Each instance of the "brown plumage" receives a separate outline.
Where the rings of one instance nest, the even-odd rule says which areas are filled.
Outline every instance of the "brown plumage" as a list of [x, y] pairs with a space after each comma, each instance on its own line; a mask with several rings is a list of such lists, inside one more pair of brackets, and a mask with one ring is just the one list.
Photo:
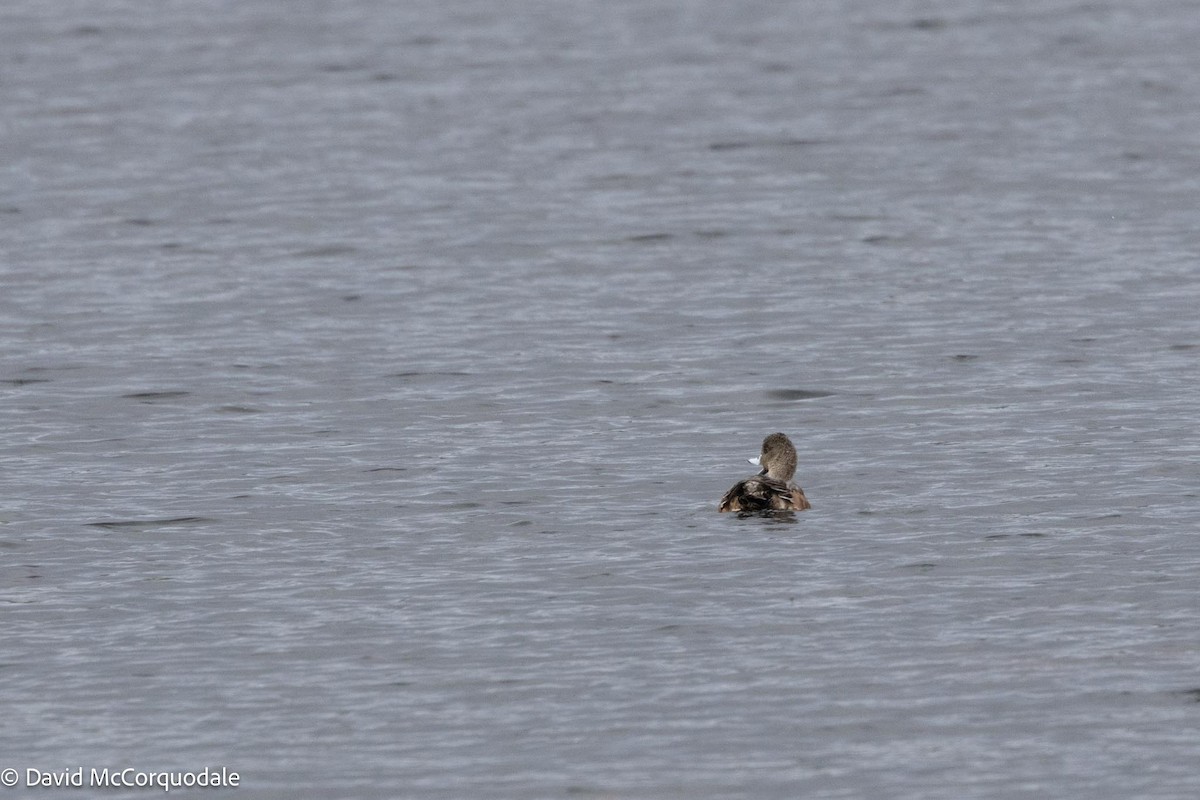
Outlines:
[[722, 497], [717, 511], [752, 512], [774, 510], [804, 510], [812, 508], [802, 489], [793, 482], [797, 459], [796, 451], [791, 441], [782, 433], [774, 433], [764, 439], [758, 463], [762, 466], [762, 471], [737, 483]]

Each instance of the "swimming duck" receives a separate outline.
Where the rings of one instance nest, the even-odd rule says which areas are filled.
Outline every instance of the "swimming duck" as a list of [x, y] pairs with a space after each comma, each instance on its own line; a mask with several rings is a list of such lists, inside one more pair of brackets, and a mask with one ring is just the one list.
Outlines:
[[762, 471], [737, 483], [722, 498], [718, 508], [718, 512], [752, 512], [770, 510], [804, 510], [812, 508], [802, 489], [793, 482], [797, 459], [796, 451], [790, 439], [783, 433], [773, 433], [764, 439], [760, 457], [749, 461], [762, 466]]

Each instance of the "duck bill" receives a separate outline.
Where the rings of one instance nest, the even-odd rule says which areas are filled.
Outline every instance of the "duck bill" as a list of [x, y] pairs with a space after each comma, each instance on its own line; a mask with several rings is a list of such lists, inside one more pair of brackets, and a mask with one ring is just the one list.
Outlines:
[[[757, 466], [761, 466], [761, 456], [747, 459], [749, 463]], [[761, 475], [765, 475], [768, 470], [764, 466], [758, 474]]]

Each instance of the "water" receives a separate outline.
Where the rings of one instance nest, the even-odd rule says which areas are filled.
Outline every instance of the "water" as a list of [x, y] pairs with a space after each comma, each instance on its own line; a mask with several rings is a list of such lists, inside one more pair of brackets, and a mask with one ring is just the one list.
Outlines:
[[[5, 105], [0, 323], [0, 700], [0, 768], [37, 769], [238, 770], [238, 796], [605, 798], [1192, 798], [1200, 778], [1198, 363], [1200, 344], [1195, 130], [1200, 122], [1200, 12], [1189, 2], [620, 3], [344, 2], [37, 3], [15, 0], [0, 11], [0, 97]], [[775, 429], [795, 439], [812, 512], [775, 520], [715, 514], [716, 501]], [[80, 797], [80, 789], [24, 789], [13, 796]]]

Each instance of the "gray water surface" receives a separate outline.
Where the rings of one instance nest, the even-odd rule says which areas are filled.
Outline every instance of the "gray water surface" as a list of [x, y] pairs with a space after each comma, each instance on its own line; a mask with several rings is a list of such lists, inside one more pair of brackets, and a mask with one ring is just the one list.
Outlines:
[[[240, 798], [1188, 798], [1200, 787], [1200, 318], [1200, 49], [1200, 8], [1189, 2], [582, 2], [303, 2], [53, 3], [13, 0], [0, 9], [0, 523], [0, 768], [40, 769], [238, 770]], [[774, 519], [715, 514], [715, 503], [776, 429], [796, 441], [811, 512]], [[23, 788], [10, 796], [81, 797], [90, 791]]]

